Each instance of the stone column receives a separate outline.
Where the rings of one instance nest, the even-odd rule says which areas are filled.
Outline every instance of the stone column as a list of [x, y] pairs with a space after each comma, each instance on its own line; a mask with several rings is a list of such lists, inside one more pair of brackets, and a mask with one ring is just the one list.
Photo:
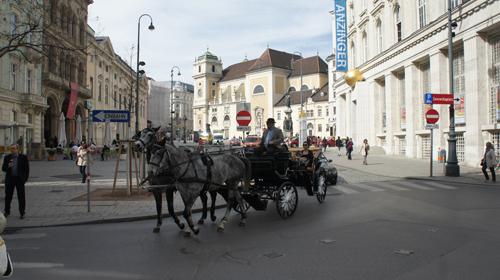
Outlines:
[[[430, 53], [430, 87], [432, 93], [444, 93], [448, 92], [448, 61], [446, 56], [441, 51], [437, 49]], [[434, 105], [433, 108], [439, 112], [440, 116], [439, 124], [439, 128], [433, 131], [434, 137], [434, 149], [433, 154], [435, 159], [437, 159], [437, 151], [439, 147], [443, 148], [448, 150], [447, 138], [444, 137], [444, 133], [445, 129], [448, 130], [449, 124], [449, 113], [448, 106], [444, 105]]]
[[488, 86], [488, 74], [485, 65], [489, 65], [487, 48], [488, 44], [475, 32], [470, 32], [470, 34], [465, 34], [464, 39], [465, 87], [465, 102], [466, 132], [464, 133], [465, 147], [465, 159], [467, 164], [472, 165], [477, 165], [479, 160], [482, 156], [484, 142], [481, 127], [482, 124], [490, 123], [489, 117], [489, 111], [484, 109], [489, 107], [488, 103], [490, 90]]
[[398, 109], [395, 99], [395, 86], [397, 86], [396, 81], [394, 75], [390, 73], [391, 74], [386, 74], [385, 79], [385, 91], [386, 113], [386, 142], [387, 148], [386, 150], [387, 154], [395, 154], [394, 145], [394, 132], [395, 130], [399, 131], [396, 120]]
[[405, 96], [406, 118], [406, 157], [410, 157], [412, 158], [416, 157], [416, 152], [417, 148], [416, 137], [415, 132], [418, 127], [420, 117], [417, 110], [416, 101], [417, 96], [420, 96], [421, 94], [419, 89], [421, 88], [418, 83], [418, 70], [415, 64], [411, 63], [411, 64], [405, 66]]
[[377, 84], [374, 80], [370, 80], [368, 87], [368, 94], [367, 98], [368, 106], [368, 112], [364, 112], [368, 115], [368, 133], [366, 137], [371, 145], [377, 145], [377, 139], [376, 135], [378, 131], [378, 124], [380, 123], [381, 113], [378, 107], [377, 97], [378, 95]]

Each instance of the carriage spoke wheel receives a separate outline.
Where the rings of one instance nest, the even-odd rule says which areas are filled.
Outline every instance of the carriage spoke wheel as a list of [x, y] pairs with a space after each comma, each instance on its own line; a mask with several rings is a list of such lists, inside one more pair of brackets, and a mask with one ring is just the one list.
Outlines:
[[321, 172], [318, 177], [316, 181], [317, 181], [317, 189], [316, 196], [319, 203], [323, 203], [326, 197], [327, 186], [326, 181], [326, 176], [324, 172]]
[[288, 181], [282, 184], [278, 189], [276, 200], [276, 207], [279, 215], [284, 219], [286, 219], [293, 215], [297, 207], [298, 203], [298, 195], [297, 190], [294, 184]]
[[241, 214], [245, 213], [249, 210], [250, 206], [250, 204], [243, 198], [242, 197], [242, 202], [240, 203], [239, 204], [236, 200], [233, 204], [233, 208], [237, 213]]

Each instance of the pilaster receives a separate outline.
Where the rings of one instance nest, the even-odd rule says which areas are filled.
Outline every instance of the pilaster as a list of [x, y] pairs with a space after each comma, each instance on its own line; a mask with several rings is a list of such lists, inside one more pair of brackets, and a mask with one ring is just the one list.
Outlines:
[[481, 128], [481, 124], [489, 123], [488, 115], [489, 115], [487, 108], [489, 108], [488, 99], [489, 101], [488, 76], [487, 69], [484, 65], [488, 65], [487, 44], [478, 34], [472, 34], [472, 36], [464, 39], [465, 89], [465, 100], [466, 132], [464, 133], [465, 147], [465, 160], [472, 164], [478, 160], [475, 160], [482, 157], [483, 140]]
[[395, 88], [396, 84], [394, 75], [390, 74], [385, 75], [386, 96], [385, 100], [386, 104], [386, 140], [387, 146], [386, 150], [387, 154], [394, 154], [395, 150], [394, 139], [394, 130], [396, 127], [395, 117], [397, 112], [398, 112], [397, 107], [395, 103]]
[[416, 139], [415, 132], [418, 126], [419, 119], [417, 118], [419, 117], [416, 104], [416, 96], [420, 95], [418, 81], [418, 70], [415, 64], [411, 63], [411, 64], [405, 66], [405, 96], [406, 118], [406, 157], [416, 157]]

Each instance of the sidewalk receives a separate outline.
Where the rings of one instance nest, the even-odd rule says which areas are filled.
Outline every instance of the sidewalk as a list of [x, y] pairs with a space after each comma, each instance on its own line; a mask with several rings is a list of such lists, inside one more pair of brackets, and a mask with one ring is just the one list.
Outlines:
[[[8, 218], [7, 227], [12, 229], [17, 228], [46, 226], [133, 220], [154, 218], [156, 214], [154, 199], [151, 194], [144, 194], [128, 197], [121, 195], [110, 196], [113, 180], [114, 169], [116, 161], [112, 160], [103, 162], [96, 159], [92, 164], [91, 169], [92, 176], [91, 197], [99, 197], [99, 200], [91, 200], [91, 211], [87, 213], [87, 184], [80, 184], [80, 176], [74, 162], [69, 160], [65, 161], [37, 161], [31, 162], [31, 174], [30, 179], [26, 186], [26, 195], [27, 203], [26, 216], [24, 220], [19, 219], [17, 198], [15, 194], [11, 207], [11, 214]], [[400, 180], [404, 178], [442, 181], [467, 184], [492, 185], [484, 182], [483, 176], [479, 168], [461, 167], [461, 177], [444, 177], [442, 164], [435, 163], [434, 170], [434, 177], [429, 177], [429, 164], [428, 160], [409, 159], [395, 156], [379, 155], [369, 155], [368, 160], [369, 166], [362, 165], [362, 156], [354, 153], [352, 162], [345, 155], [338, 157], [335, 149], [329, 148], [326, 153], [327, 157], [332, 159], [339, 172], [339, 184], [395, 180]], [[125, 187], [125, 173], [120, 171], [117, 189], [123, 191]], [[176, 212], [183, 210], [183, 204], [178, 194], [176, 194], [174, 204]], [[4, 196], [4, 185], [0, 184], [0, 210], [3, 210]], [[163, 214], [167, 213], [166, 202], [163, 194]], [[216, 205], [220, 206], [224, 204], [224, 200], [219, 196]], [[193, 209], [201, 209], [201, 203], [198, 199]], [[107, 197], [95, 195], [96, 192], [107, 192]], [[121, 170], [125, 170], [125, 161], [120, 161]], [[172, 226], [172, 220], [168, 219], [164, 224]], [[155, 221], [151, 219], [151, 226], [154, 227]]]
[[[429, 180], [468, 184], [481, 184], [490, 185], [493, 183], [485, 183], [483, 175], [480, 168], [473, 168], [466, 166], [460, 166], [460, 177], [448, 177], [444, 175], [444, 163], [433, 162], [433, 177], [430, 177], [430, 160], [412, 159], [399, 156], [379, 155], [368, 155], [368, 165], [362, 165], [363, 159], [361, 155], [353, 153], [352, 160], [348, 160], [345, 154], [339, 157], [336, 149], [329, 148], [326, 153], [327, 157], [333, 161], [339, 171], [339, 175], [348, 183], [354, 183], [370, 181], [397, 180], [404, 178], [409, 179]], [[363, 174], [363, 176], [358, 175]]]

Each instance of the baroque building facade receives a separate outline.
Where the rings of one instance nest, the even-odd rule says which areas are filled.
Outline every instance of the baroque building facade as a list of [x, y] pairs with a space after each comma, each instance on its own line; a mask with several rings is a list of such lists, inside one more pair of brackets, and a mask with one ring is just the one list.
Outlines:
[[[339, 135], [353, 137], [355, 144], [360, 144], [365, 138], [374, 146], [382, 147], [386, 153], [414, 158], [430, 158], [430, 130], [425, 129], [425, 112], [432, 106], [424, 104], [424, 93], [449, 93], [447, 1], [416, 0], [412, 1], [391, 0], [357, 1], [349, 0], [347, 8], [349, 69], [359, 68], [366, 80], [358, 83], [354, 88], [349, 87], [343, 79], [334, 79], [334, 91], [337, 110], [337, 130]], [[457, 155], [460, 163], [477, 166], [483, 155], [485, 142], [492, 140], [498, 153], [500, 134], [500, 1], [452, 0], [452, 18], [457, 24], [453, 47], [453, 76], [455, 97], [459, 99], [455, 104], [455, 120], [457, 135]], [[432, 105], [440, 113], [439, 128], [433, 130], [434, 149], [443, 148], [447, 150], [447, 142], [449, 127], [448, 105]]]
[[[326, 63], [318, 56], [303, 58], [298, 55], [267, 48], [259, 58], [251, 60], [246, 59], [242, 62], [231, 65], [223, 69], [222, 62], [218, 57], [208, 51], [197, 58], [194, 63], [193, 76], [194, 80], [193, 123], [194, 131], [204, 132], [210, 129], [212, 133], [220, 133], [226, 138], [243, 135], [241, 131], [237, 131], [236, 113], [242, 108], [248, 104], [252, 119], [249, 134], [261, 135], [266, 127], [266, 119], [273, 117], [284, 121], [284, 98], [286, 93], [290, 93], [293, 107], [303, 91], [303, 107], [309, 104], [310, 108], [314, 108], [313, 104], [317, 100], [309, 98], [311, 94], [325, 88], [328, 82], [327, 67]], [[295, 109], [292, 115], [293, 126], [298, 133], [299, 115], [299, 109]], [[317, 122], [311, 122], [311, 135], [318, 135]], [[327, 123], [321, 125], [321, 134], [327, 127]], [[276, 127], [283, 127], [283, 122], [277, 121]], [[322, 100], [325, 105], [329, 102]], [[310, 117], [314, 116], [314, 109]]]
[[[110, 38], [105, 36], [95, 36], [92, 29], [88, 27], [89, 38], [87, 64], [86, 65], [87, 72], [86, 83], [89, 89], [92, 102], [92, 110], [130, 110], [130, 123], [110, 123], [100, 122], [92, 123], [93, 134], [92, 137], [94, 142], [99, 146], [106, 144], [110, 144], [114, 139], [125, 139], [135, 134], [135, 113], [136, 93], [135, 89], [136, 81], [136, 72], [118, 55], [115, 52]], [[148, 84], [146, 76], [140, 78], [139, 97], [139, 129], [143, 128], [147, 126], [148, 106]]]

